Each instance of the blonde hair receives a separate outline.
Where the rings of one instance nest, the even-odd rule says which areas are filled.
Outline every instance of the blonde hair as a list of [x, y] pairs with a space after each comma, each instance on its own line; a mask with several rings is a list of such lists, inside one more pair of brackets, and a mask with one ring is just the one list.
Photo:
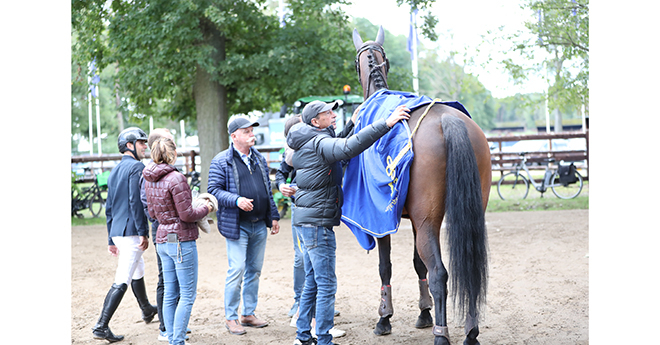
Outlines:
[[163, 128], [155, 128], [157, 129], [153, 129], [149, 135], [147, 143], [150, 150], [154, 142], [158, 139], [164, 136], [171, 136], [171, 133], [169, 129]]
[[151, 157], [153, 161], [157, 164], [165, 163], [168, 164], [174, 164], [176, 161], [176, 146], [173, 140], [169, 138], [165, 137], [161, 137], [152, 142], [151, 153]]

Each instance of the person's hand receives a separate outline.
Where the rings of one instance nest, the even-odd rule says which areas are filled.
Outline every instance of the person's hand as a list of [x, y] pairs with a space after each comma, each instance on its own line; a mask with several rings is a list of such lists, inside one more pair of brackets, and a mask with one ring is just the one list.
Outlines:
[[351, 118], [351, 121], [355, 124], [357, 124], [357, 120], [359, 111], [364, 103], [361, 103], [355, 110]]
[[278, 234], [280, 229], [279, 222], [277, 220], [273, 220], [272, 222], [271, 235]]
[[242, 210], [248, 212], [253, 210], [253, 199], [249, 199], [244, 197], [239, 197], [237, 201], [237, 206]]
[[386, 121], [387, 126], [391, 128], [399, 121], [402, 120], [407, 120], [410, 118], [409, 111], [410, 111], [405, 105], [401, 105], [397, 107]]
[[116, 246], [114, 245], [109, 245], [108, 248], [108, 252], [113, 256], [117, 256], [118, 254], [118, 250]]
[[296, 191], [296, 189], [292, 187], [288, 184], [280, 184], [280, 186], [278, 188], [279, 190], [282, 194], [283, 195], [287, 197], [290, 197], [294, 195]]
[[149, 243], [147, 236], [140, 236], [140, 243], [137, 248], [143, 251], [146, 251], [148, 247]]

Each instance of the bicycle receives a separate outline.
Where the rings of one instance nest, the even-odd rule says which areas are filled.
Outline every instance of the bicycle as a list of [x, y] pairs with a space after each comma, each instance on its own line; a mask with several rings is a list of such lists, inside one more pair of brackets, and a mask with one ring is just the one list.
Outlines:
[[[545, 172], [543, 180], [538, 183], [532, 176], [526, 164], [527, 161], [526, 152], [521, 152], [519, 155], [523, 158], [514, 168], [514, 170], [503, 175], [497, 183], [497, 192], [502, 200], [510, 200], [525, 199], [529, 192], [529, 186], [530, 182], [541, 195], [550, 188], [557, 197], [561, 199], [571, 199], [577, 197], [580, 193], [583, 187], [583, 179], [572, 162], [570, 165], [563, 165], [559, 164], [557, 170], [550, 169], [550, 164], [546, 165]], [[546, 163], [555, 163], [555, 158], [545, 159]], [[522, 174], [521, 170], [527, 173], [527, 178]]]
[[191, 188], [191, 190], [199, 192], [201, 185], [200, 173], [194, 170], [191, 170], [188, 175], [189, 181], [189, 185]]
[[[78, 211], [81, 211], [88, 208], [94, 218], [97, 218], [100, 214], [105, 204], [105, 200], [102, 195], [102, 192], [107, 189], [107, 178], [109, 171], [101, 174], [96, 175], [94, 182], [90, 187], [86, 187], [80, 188], [74, 184], [72, 184], [72, 200], [71, 217], [75, 216], [82, 219], [84, 215]], [[72, 178], [76, 178], [74, 174]]]

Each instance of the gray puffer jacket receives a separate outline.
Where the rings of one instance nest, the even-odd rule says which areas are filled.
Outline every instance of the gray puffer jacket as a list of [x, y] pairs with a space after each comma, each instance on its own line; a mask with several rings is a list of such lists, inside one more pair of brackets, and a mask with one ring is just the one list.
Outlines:
[[322, 129], [303, 123], [296, 124], [290, 130], [287, 137], [287, 145], [295, 151], [292, 162], [297, 173], [296, 178], [298, 189], [295, 195], [295, 217], [292, 221], [294, 226], [309, 225], [329, 227], [339, 226], [341, 217], [341, 208], [343, 204], [342, 179], [342, 170], [340, 161], [349, 159], [358, 155], [389, 131], [384, 119], [381, 119], [364, 128], [359, 132], [347, 138], [335, 138], [334, 131], [330, 128]]

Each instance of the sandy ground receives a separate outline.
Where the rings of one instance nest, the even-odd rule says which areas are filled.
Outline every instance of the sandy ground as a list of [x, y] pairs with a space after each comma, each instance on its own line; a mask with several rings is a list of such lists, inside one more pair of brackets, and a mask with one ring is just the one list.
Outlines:
[[[588, 210], [538, 211], [487, 214], [490, 254], [490, 277], [486, 310], [479, 338], [482, 344], [589, 344], [589, 285]], [[344, 226], [337, 228], [337, 265], [338, 287], [336, 307], [341, 313], [335, 320], [336, 327], [347, 331], [346, 336], [334, 340], [340, 344], [433, 344], [431, 329], [416, 329], [418, 291], [416, 275], [412, 266], [412, 235], [409, 222], [405, 221], [392, 240], [393, 294], [395, 313], [392, 319], [392, 334], [379, 337], [372, 332], [378, 317], [379, 290], [378, 257], [375, 251], [368, 253], [360, 247], [350, 231]], [[217, 232], [202, 235], [198, 241], [199, 259], [198, 295], [192, 311], [190, 344], [291, 344], [295, 337], [295, 328], [290, 327], [287, 312], [293, 303], [292, 280], [293, 249], [289, 219], [284, 219], [280, 234], [269, 237], [261, 280], [257, 315], [270, 321], [270, 326], [260, 329], [247, 329], [248, 333], [241, 336], [230, 335], [224, 327], [223, 292], [227, 265], [225, 239]], [[81, 226], [71, 228], [71, 344], [104, 344], [108, 342], [92, 339], [91, 328], [97, 321], [104, 297], [112, 283], [117, 259], [107, 254], [106, 229], [102, 226]], [[120, 344], [166, 344], [157, 340], [158, 322], [144, 324], [135, 297], [128, 291], [110, 324], [113, 333], [124, 335], [125, 339]], [[145, 255], [147, 288], [152, 305], [156, 302], [157, 269], [155, 248], [151, 244]], [[458, 324], [449, 312], [449, 328], [452, 344], [461, 344], [464, 338], [462, 325]]]

